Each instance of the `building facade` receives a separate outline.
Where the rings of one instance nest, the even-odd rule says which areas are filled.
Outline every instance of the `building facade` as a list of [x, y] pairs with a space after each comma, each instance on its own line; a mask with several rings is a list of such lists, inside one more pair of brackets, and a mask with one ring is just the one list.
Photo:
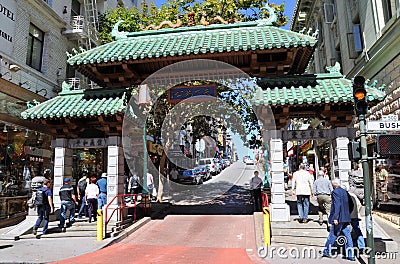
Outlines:
[[[67, 51], [81, 48], [90, 49], [100, 44], [97, 37], [98, 22], [98, 15], [109, 9], [115, 9], [119, 4], [129, 8], [140, 5], [137, 0], [122, 0], [118, 1], [94, 0], [0, 0], [0, 96], [1, 100], [0, 115], [0, 125], [2, 129], [0, 133], [0, 198], [12, 196], [22, 196], [21, 203], [26, 200], [26, 195], [29, 189], [29, 183], [32, 178], [41, 175], [52, 176], [54, 164], [54, 152], [51, 144], [54, 134], [43, 125], [28, 122], [21, 118], [21, 112], [29, 108], [54, 97], [61, 91], [61, 83], [66, 80], [73, 85], [74, 89], [87, 88], [92, 84], [85, 79], [72, 68], [67, 66]], [[6, 218], [15, 213], [5, 209], [0, 212], [0, 218]], [[79, 155], [90, 158], [97, 153], [78, 153]], [[1, 208], [10, 208], [6, 204], [6, 199], [1, 199]]]
[[[400, 77], [400, 51], [398, 47], [400, 43], [400, 0], [359, 0], [343, 1], [327, 0], [321, 1], [297, 0], [291, 27], [292, 31], [299, 31], [305, 28], [319, 29], [319, 39], [318, 46], [308, 69], [310, 73], [323, 71], [326, 66], [333, 66], [336, 62], [340, 63], [343, 75], [350, 79], [358, 75], [364, 76], [369, 85], [376, 87], [384, 87], [385, 99], [369, 110], [368, 120], [381, 120], [383, 116], [391, 114], [398, 117], [400, 111], [399, 107]], [[397, 167], [400, 160], [396, 155], [391, 157], [384, 157], [371, 164], [371, 174], [376, 175], [375, 168], [380, 163], [384, 164], [389, 173], [388, 193], [390, 198], [388, 202], [398, 202], [400, 181]], [[385, 200], [381, 195], [380, 181], [374, 177], [374, 188], [376, 201]], [[375, 137], [369, 137], [369, 155], [373, 154]]]

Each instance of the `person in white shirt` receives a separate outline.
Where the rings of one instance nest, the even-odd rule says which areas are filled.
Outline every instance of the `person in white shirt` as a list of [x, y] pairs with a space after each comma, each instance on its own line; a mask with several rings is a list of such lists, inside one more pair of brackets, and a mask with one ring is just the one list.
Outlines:
[[86, 201], [88, 205], [88, 211], [89, 223], [91, 223], [92, 215], [95, 222], [96, 220], [97, 222], [97, 212], [93, 212], [97, 206], [97, 201], [99, 193], [99, 188], [96, 184], [96, 177], [92, 176], [90, 179], [90, 183], [86, 188], [85, 193]]
[[310, 198], [313, 194], [313, 178], [309, 172], [305, 171], [305, 167], [304, 163], [299, 165], [299, 170], [294, 173], [292, 183], [293, 195], [297, 195], [297, 205], [299, 217], [299, 223], [309, 223], [308, 214], [309, 210]]
[[261, 190], [263, 183], [262, 179], [259, 177], [259, 173], [258, 171], [254, 171], [254, 177], [251, 178], [250, 182], [250, 186], [253, 198], [254, 208], [254, 210], [259, 212], [262, 211], [262, 201]]

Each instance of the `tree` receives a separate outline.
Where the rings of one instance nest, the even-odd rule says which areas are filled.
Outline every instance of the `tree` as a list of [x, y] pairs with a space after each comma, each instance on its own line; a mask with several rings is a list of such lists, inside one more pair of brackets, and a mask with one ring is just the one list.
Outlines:
[[[151, 25], [158, 26], [164, 21], [170, 21], [176, 24], [178, 17], [182, 22], [183, 26], [188, 25], [188, 12], [194, 12], [195, 23], [199, 25], [203, 15], [205, 15], [207, 21], [218, 16], [227, 21], [251, 21], [270, 16], [268, 11], [261, 8], [269, 1], [265, 0], [205, 0], [198, 2], [194, 0], [170, 0], [158, 8], [153, 3], [149, 7], [144, 1], [141, 5], [140, 9], [136, 8], [128, 9], [124, 7], [119, 7], [114, 10], [109, 10], [100, 16], [100, 21], [99, 36], [102, 43], [112, 42], [111, 31], [114, 25], [120, 20], [124, 20], [119, 29], [120, 31], [131, 32], [142, 31]], [[274, 9], [278, 19], [276, 26], [280, 27], [286, 25], [288, 21], [288, 17], [284, 15], [284, 3], [278, 5], [272, 4], [268, 4]]]

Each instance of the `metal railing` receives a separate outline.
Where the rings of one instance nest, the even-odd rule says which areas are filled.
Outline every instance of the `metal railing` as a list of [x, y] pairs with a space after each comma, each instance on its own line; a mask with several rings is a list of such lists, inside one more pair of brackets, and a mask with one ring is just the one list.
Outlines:
[[27, 204], [28, 196], [15, 196], [11, 197], [0, 197], [0, 220], [2, 219], [6, 219], [14, 217], [22, 216], [27, 214]]
[[[123, 221], [123, 210], [125, 209], [134, 208], [133, 221], [136, 221], [136, 210], [138, 206], [138, 205], [143, 204], [144, 207], [146, 207], [150, 201], [150, 198], [148, 194], [118, 194], [111, 199], [104, 208], [105, 213], [104, 234], [107, 235], [107, 226], [109, 223], [114, 213], [118, 212], [117, 217], [117, 221]], [[109, 207], [113, 205], [113, 202], [119, 197], [120, 197], [119, 202], [116, 207], [112, 211], [110, 215], [109, 217], [108, 215], [108, 211]], [[125, 202], [125, 197], [133, 197], [133, 202]], [[138, 200], [138, 196], [142, 197], [140, 198], [142, 199]]]

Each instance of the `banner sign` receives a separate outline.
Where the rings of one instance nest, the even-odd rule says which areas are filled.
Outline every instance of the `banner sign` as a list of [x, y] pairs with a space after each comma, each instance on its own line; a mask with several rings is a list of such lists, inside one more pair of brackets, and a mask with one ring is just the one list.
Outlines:
[[[209, 101], [215, 98], [216, 99], [217, 97], [217, 87], [214, 85], [204, 85], [200, 86], [177, 86], [172, 88], [168, 90], [168, 102], [171, 103], [178, 103], [183, 100], [188, 99], [192, 97], [196, 97], [194, 98], [189, 100], [189, 102]], [[214, 98], [209, 98], [211, 97], [209, 96], [214, 97]]]
[[105, 138], [83, 138], [79, 139], [69, 139], [68, 142], [68, 148], [74, 149], [83, 148], [103, 148], [107, 147], [107, 139]]

